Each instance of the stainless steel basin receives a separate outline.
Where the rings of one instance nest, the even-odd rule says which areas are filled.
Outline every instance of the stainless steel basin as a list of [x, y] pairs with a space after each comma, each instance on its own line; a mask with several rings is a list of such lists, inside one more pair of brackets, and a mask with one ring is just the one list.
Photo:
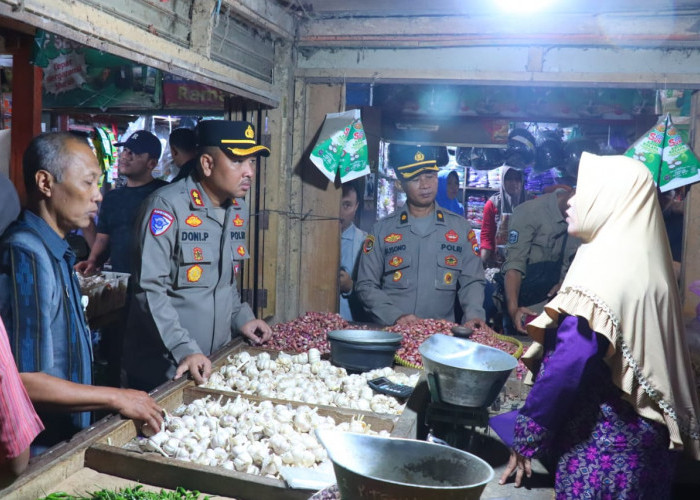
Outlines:
[[369, 499], [390, 498], [396, 500], [473, 500], [479, 499], [486, 485], [494, 476], [494, 471], [487, 462], [467, 452], [441, 445], [413, 440], [363, 435], [325, 429], [316, 429], [316, 436], [326, 449], [333, 463], [338, 487], [343, 499]]
[[470, 407], [482, 407], [491, 405], [495, 400], [511, 372], [517, 365], [517, 359], [504, 351], [464, 339], [460, 339], [442, 334], [435, 334], [426, 340], [419, 348], [431, 392], [439, 396], [440, 401], [456, 405]]

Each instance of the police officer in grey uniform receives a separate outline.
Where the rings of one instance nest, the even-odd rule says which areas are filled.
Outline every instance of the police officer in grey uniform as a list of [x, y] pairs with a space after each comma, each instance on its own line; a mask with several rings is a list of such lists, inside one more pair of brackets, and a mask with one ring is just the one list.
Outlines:
[[405, 206], [377, 222], [363, 244], [355, 290], [360, 301], [373, 320], [383, 325], [403, 324], [423, 317], [455, 321], [454, 306], [457, 295], [464, 313], [464, 319], [473, 326], [484, 321], [484, 275], [474, 233], [465, 218], [439, 207], [435, 202], [437, 191], [437, 161], [439, 147], [406, 146], [391, 144], [389, 152], [389, 160], [408, 197]]
[[[527, 315], [535, 315], [541, 313], [545, 302], [524, 304], [519, 298], [521, 287], [528, 278], [526, 271], [529, 265], [546, 262], [557, 262], [561, 260], [561, 267], [556, 276], [552, 277], [553, 286], [546, 295], [550, 298], [555, 295], [566, 273], [580, 242], [578, 238], [568, 235], [565, 217], [568, 200], [572, 194], [572, 190], [558, 189], [553, 192], [525, 202], [515, 208], [510, 220], [505, 262], [501, 271], [504, 275], [504, 284], [507, 313], [513, 326], [518, 332], [526, 334], [524, 319]], [[513, 333], [511, 326], [506, 322], [506, 333]]]
[[236, 287], [235, 272], [242, 260], [249, 258], [245, 243], [248, 213], [241, 200], [250, 188], [254, 177], [257, 156], [269, 156], [269, 149], [256, 143], [253, 126], [247, 122], [213, 120], [200, 122], [196, 129], [199, 154], [196, 170], [189, 176], [163, 188], [147, 198], [141, 211], [142, 215], [137, 237], [137, 260], [134, 270], [135, 289], [130, 309], [124, 351], [124, 368], [129, 386], [149, 390], [171, 378], [178, 378], [188, 370], [198, 384], [204, 382], [211, 372], [211, 364], [207, 356], [239, 332], [257, 344], [269, 340], [272, 331], [264, 321], [256, 319], [248, 304], [242, 303]]

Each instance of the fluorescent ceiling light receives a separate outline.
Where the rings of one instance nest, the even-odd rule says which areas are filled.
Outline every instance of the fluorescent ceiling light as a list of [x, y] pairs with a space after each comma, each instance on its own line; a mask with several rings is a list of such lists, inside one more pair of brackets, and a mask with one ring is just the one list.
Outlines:
[[514, 13], [522, 13], [535, 12], [544, 9], [554, 2], [551, 0], [495, 0], [496, 5], [503, 11], [509, 14]]

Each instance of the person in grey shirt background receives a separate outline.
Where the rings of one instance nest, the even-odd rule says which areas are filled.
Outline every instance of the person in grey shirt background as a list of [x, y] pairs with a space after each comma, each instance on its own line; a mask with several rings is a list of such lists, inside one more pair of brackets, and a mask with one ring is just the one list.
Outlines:
[[363, 245], [355, 288], [355, 293], [372, 320], [383, 325], [403, 324], [424, 318], [455, 320], [455, 298], [459, 300], [467, 326], [475, 328], [486, 318], [483, 307], [484, 291], [484, 274], [473, 230], [466, 219], [436, 204], [439, 148], [390, 144], [389, 161], [406, 193], [406, 205], [375, 224]]

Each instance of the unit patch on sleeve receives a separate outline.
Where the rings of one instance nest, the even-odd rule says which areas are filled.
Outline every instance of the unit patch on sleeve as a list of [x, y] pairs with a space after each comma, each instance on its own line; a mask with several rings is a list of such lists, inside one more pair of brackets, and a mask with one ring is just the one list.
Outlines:
[[458, 241], [459, 240], [459, 236], [457, 232], [452, 229], [451, 230], [446, 233], [445, 232], [445, 237], [448, 242], [452, 242], [453, 243]]
[[202, 224], [202, 220], [193, 214], [190, 214], [185, 221], [187, 225], [194, 227], [198, 227]]
[[239, 214], [236, 214], [235, 218], [233, 220], [233, 225], [236, 227], [240, 227], [244, 225], [244, 221], [245, 222], [243, 218], [241, 218]]
[[389, 265], [393, 267], [397, 267], [402, 264], [404, 259], [398, 256], [394, 256], [389, 262]]
[[372, 235], [368, 235], [363, 244], [363, 252], [366, 254], [370, 253], [373, 249], [375, 241], [375, 237]]
[[387, 243], [395, 243], [402, 240], [402, 234], [395, 233], [391, 233], [383, 239]]
[[165, 233], [171, 226], [174, 220], [174, 218], [171, 214], [166, 211], [158, 209], [153, 209], [151, 213], [150, 218], [149, 225], [151, 233], [155, 236], [159, 236]]
[[203, 207], [204, 205], [200, 192], [196, 189], [192, 189], [190, 192], [191, 198], [193, 202], [196, 206]]
[[508, 244], [514, 244], [518, 242], [519, 236], [519, 232], [516, 230], [512, 230], [509, 232], [508, 239]]
[[446, 272], [444, 275], [444, 283], [449, 285], [452, 284], [453, 280], [453, 273], [451, 272]]
[[474, 230], [470, 230], [467, 237], [471, 244], [472, 248], [473, 251], [476, 256], [480, 256], [480, 251], [477, 239]]
[[445, 264], [448, 266], [453, 267], [457, 266], [458, 262], [458, 260], [454, 255], [450, 255], [445, 257]]
[[239, 255], [241, 256], [245, 256], [246, 251], [244, 246], [240, 245], [242, 246], [238, 246], [237, 250], [236, 250]]
[[401, 271], [400, 270], [396, 270], [393, 274], [393, 281], [396, 282], [400, 281], [403, 275]]
[[196, 282], [200, 280], [202, 275], [202, 269], [199, 265], [195, 265], [188, 268], [187, 273], [187, 281], [190, 282]]

